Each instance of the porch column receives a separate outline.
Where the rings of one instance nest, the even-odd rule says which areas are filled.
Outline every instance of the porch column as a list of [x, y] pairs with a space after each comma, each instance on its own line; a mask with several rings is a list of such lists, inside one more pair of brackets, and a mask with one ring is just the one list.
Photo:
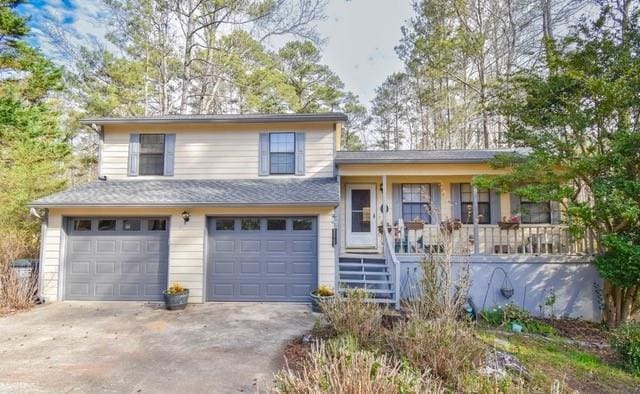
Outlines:
[[383, 231], [386, 231], [387, 219], [388, 214], [387, 193], [387, 176], [383, 174], [382, 179], [382, 207], [383, 205], [382, 211], [383, 227]]
[[479, 234], [478, 211], [478, 189], [474, 184], [472, 187], [472, 211], [473, 223], [474, 229], [473, 227], [474, 249], [474, 254], [479, 254], [479, 241], [480, 243]]

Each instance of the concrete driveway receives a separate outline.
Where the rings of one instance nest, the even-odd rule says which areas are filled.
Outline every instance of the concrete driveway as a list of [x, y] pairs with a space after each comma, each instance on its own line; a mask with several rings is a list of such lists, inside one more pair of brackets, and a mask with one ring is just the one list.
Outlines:
[[307, 331], [313, 326], [314, 318], [309, 306], [301, 304], [249, 303], [213, 303], [189, 306], [184, 312], [168, 312], [156, 305], [130, 302], [67, 302], [36, 307], [31, 311], [0, 318], [0, 392], [213, 392], [218, 393], [266, 391], [272, 386], [274, 372], [283, 366], [282, 352], [287, 341]]

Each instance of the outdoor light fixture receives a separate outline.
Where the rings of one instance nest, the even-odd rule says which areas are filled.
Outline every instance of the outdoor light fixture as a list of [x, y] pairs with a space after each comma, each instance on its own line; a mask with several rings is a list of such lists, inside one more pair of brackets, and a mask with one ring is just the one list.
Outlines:
[[182, 213], [182, 217], [184, 221], [184, 224], [187, 224], [189, 222], [190, 218], [190, 213], [186, 211], [183, 211]]

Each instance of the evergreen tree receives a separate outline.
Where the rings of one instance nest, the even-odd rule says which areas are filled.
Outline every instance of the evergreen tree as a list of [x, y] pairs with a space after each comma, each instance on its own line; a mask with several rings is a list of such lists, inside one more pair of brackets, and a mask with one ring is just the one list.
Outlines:
[[29, 31], [26, 24], [26, 19], [16, 14], [15, 7], [20, 3], [16, 1], [1, 1], [0, 6], [0, 68], [2, 75], [0, 82], [0, 231], [18, 231], [35, 241], [39, 230], [37, 220], [29, 215], [26, 205], [34, 199], [60, 189], [65, 185], [65, 163], [70, 154], [69, 137], [61, 131], [58, 119], [58, 115], [54, 109], [52, 93], [62, 90], [62, 74], [60, 69], [56, 67], [37, 50], [29, 46], [25, 39]]

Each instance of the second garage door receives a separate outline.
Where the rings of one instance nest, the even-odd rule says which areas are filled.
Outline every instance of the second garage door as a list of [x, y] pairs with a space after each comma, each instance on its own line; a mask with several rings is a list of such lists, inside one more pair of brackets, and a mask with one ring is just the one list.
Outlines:
[[317, 283], [317, 222], [315, 217], [243, 217], [234, 218], [218, 217], [208, 219], [207, 300], [212, 301], [308, 301], [310, 292], [314, 289]]

